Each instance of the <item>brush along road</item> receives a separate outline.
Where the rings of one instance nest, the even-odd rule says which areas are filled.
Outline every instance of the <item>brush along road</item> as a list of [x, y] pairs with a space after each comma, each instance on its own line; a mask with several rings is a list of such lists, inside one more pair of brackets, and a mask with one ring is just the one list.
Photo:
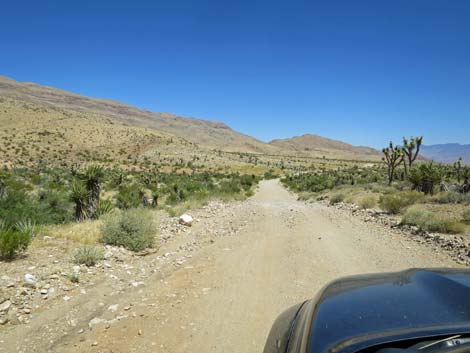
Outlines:
[[254, 197], [240, 203], [229, 204], [222, 217], [216, 213], [204, 215], [204, 210], [197, 216], [198, 220], [186, 233], [178, 234], [172, 244], [176, 246], [185, 239], [195, 239], [216, 232], [218, 228], [243, 227], [233, 236], [214, 235], [208, 238], [183, 262], [160, 268], [152, 263], [167, 250], [163, 249], [144, 258], [155, 270], [146, 272], [144, 283], [137, 282], [125, 290], [116, 290], [110, 280], [98, 280], [83, 293], [67, 301], [60, 300], [48, 310], [37, 313], [27, 324], [12, 327], [0, 332], [0, 352], [116, 352], [208, 353], [212, 352], [245, 353], [261, 352], [274, 319], [286, 308], [311, 297], [329, 281], [345, 275], [400, 270], [412, 267], [437, 267], [458, 266], [448, 255], [434, 252], [431, 248], [406, 239], [403, 235], [363, 222], [337, 210], [320, 204], [300, 202], [276, 180], [262, 181]]

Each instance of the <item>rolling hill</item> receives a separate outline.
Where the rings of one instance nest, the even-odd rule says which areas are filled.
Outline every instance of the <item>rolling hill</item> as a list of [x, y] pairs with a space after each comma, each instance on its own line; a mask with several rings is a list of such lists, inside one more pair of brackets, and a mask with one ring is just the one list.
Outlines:
[[381, 157], [381, 152], [370, 147], [354, 146], [350, 144], [335, 140], [312, 134], [304, 134], [306, 135], [292, 137], [287, 139], [275, 139], [268, 143], [284, 151], [291, 151], [305, 155], [305, 154], [317, 157], [335, 158], [354, 159], [367, 159], [376, 160]]

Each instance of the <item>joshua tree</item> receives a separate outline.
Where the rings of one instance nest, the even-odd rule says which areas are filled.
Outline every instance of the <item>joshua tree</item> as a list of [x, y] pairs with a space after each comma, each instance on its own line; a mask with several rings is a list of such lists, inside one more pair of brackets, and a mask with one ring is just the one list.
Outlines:
[[405, 168], [405, 175], [408, 175], [408, 170], [410, 170], [414, 161], [415, 161], [418, 156], [420, 149], [421, 144], [422, 144], [423, 137], [419, 137], [411, 137], [409, 141], [408, 142], [407, 138], [403, 137], [403, 151], [405, 155], [403, 159], [404, 164]]
[[455, 163], [454, 161], [453, 167], [457, 176], [457, 180], [459, 184], [461, 180], [462, 164], [462, 157], [460, 157]]
[[386, 163], [388, 170], [388, 184], [391, 185], [394, 177], [396, 167], [403, 161], [404, 155], [404, 150], [397, 146], [393, 146], [393, 142], [390, 142], [389, 147], [384, 148], [382, 151], [385, 157], [381, 159]]
[[98, 209], [100, 199], [101, 185], [102, 180], [104, 176], [104, 170], [102, 166], [95, 164], [91, 164], [80, 174], [80, 178], [85, 181], [86, 188], [89, 195], [87, 209], [88, 217], [94, 218]]
[[87, 206], [89, 197], [89, 193], [85, 187], [84, 184], [78, 181], [74, 181], [71, 188], [71, 195], [70, 197], [71, 201], [75, 203], [75, 219], [78, 221], [82, 221], [88, 218]]

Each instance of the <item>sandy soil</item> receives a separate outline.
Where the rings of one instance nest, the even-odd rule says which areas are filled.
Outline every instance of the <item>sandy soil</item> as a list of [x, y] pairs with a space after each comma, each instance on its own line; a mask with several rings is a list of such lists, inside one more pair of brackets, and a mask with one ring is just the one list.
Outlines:
[[[340, 276], [363, 273], [394, 271], [412, 267], [453, 267], [458, 266], [447, 254], [434, 252], [430, 247], [409, 240], [405, 237], [380, 231], [355, 218], [342, 216], [335, 210], [319, 204], [307, 204], [299, 201], [276, 180], [262, 182], [256, 195], [230, 211], [230, 219], [218, 219], [217, 228], [234, 224], [244, 224], [243, 228], [235, 236], [219, 236], [210, 241], [206, 239], [183, 265], [169, 267], [164, 271], [146, 272], [145, 285], [123, 291], [116, 291], [104, 282], [95, 284], [87, 290], [87, 294], [66, 302], [62, 302], [38, 315], [26, 325], [19, 325], [0, 333], [0, 352], [119, 352], [206, 353], [215, 352], [248, 353], [261, 352], [273, 320], [287, 307], [315, 295], [318, 290], [330, 281]], [[204, 217], [193, 228], [193, 233], [214, 232], [213, 216]]]

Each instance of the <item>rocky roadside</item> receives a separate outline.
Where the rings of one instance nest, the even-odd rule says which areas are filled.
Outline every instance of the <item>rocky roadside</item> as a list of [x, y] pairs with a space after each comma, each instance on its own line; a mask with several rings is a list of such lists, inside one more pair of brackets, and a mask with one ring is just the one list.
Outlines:
[[363, 209], [356, 205], [340, 202], [331, 206], [326, 200], [320, 200], [322, 204], [342, 215], [346, 214], [351, 217], [356, 217], [364, 222], [378, 225], [388, 232], [392, 232], [406, 237], [418, 243], [428, 245], [435, 251], [448, 253], [458, 264], [470, 266], [470, 241], [459, 235], [435, 233], [426, 231], [414, 226], [405, 225], [400, 223], [400, 217], [388, 214], [378, 209]]
[[[169, 217], [163, 213], [158, 215], [159, 225], [158, 241], [160, 245], [158, 250], [150, 250], [139, 253], [134, 253], [122, 248], [110, 246], [103, 246], [105, 259], [94, 266], [90, 267], [73, 263], [73, 250], [80, 245], [67, 240], [49, 237], [35, 240], [41, 245], [32, 246], [23, 257], [12, 262], [0, 262], [0, 344], [2, 331], [12, 330], [17, 325], [27, 325], [52, 308], [74, 302], [74, 298], [84, 298], [99, 285], [111, 289], [107, 295], [118, 294], [143, 286], [156, 275], [162, 274], [184, 266], [185, 262], [200, 248], [212, 243], [220, 236], [235, 236], [247, 224], [251, 214], [247, 203], [235, 202], [228, 203], [213, 201], [206, 206], [190, 212], [193, 219], [192, 226], [181, 225], [177, 217]], [[74, 328], [77, 324], [79, 313], [69, 312], [66, 319], [68, 325]], [[98, 317], [89, 322], [90, 327], [104, 321]], [[118, 308], [111, 305], [106, 311], [113, 314]], [[107, 320], [107, 324], [120, 318], [114, 317]]]

